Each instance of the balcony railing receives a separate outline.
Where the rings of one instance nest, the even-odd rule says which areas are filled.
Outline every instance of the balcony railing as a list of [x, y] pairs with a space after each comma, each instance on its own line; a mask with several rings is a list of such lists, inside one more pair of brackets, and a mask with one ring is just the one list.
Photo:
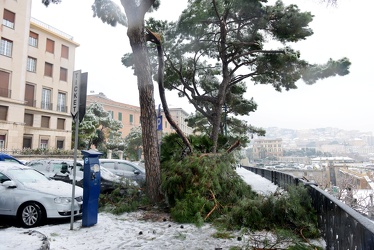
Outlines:
[[31, 107], [36, 107], [36, 100], [25, 100], [25, 105]]
[[0, 88], [0, 97], [4, 97], [9, 98], [11, 97], [11, 90], [9, 89], [4, 88]]
[[67, 113], [67, 108], [68, 110], [67, 106], [57, 105], [57, 110], [58, 112], [62, 112]]
[[242, 166], [246, 169], [264, 177], [280, 187], [285, 188], [290, 185], [294, 185], [303, 184], [308, 187], [309, 193], [312, 199], [312, 203], [318, 214], [318, 223], [326, 244], [326, 249], [342, 250], [351, 249], [357, 249], [374, 250], [374, 222], [363, 215], [357, 212], [331, 195], [314, 185], [311, 185], [291, 175], [277, 171], [259, 168]]
[[53, 104], [48, 102], [41, 102], [41, 109], [50, 110], [52, 110], [53, 106]]

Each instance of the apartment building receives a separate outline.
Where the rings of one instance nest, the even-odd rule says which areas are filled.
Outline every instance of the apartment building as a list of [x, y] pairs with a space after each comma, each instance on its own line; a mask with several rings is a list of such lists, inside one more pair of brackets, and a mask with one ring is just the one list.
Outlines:
[[[140, 107], [114, 101], [106, 97], [104, 93], [95, 94], [87, 95], [86, 103], [87, 107], [92, 103], [97, 103], [102, 105], [105, 111], [109, 112], [114, 120], [122, 121], [123, 127], [121, 130], [122, 137], [126, 137], [130, 132], [132, 128], [141, 126], [140, 115]], [[188, 114], [183, 109], [179, 108], [171, 108], [170, 113], [172, 117], [177, 124], [186, 135], [192, 134], [192, 128], [188, 127], [186, 122], [184, 121]], [[162, 121], [162, 132], [166, 134], [169, 133], [174, 133], [175, 131], [171, 126], [169, 122], [166, 120], [165, 115], [161, 109]]]
[[255, 139], [253, 143], [253, 147], [252, 152], [254, 161], [255, 160], [266, 159], [270, 159], [279, 160], [283, 155], [282, 143], [282, 139]]
[[2, 20], [0, 31], [1, 42], [0, 47], [0, 148], [15, 150], [26, 148], [45, 148], [70, 150], [72, 137], [72, 119], [70, 111], [72, 80], [75, 60], [75, 49], [79, 46], [71, 36], [31, 17], [31, 9], [32, 1], [2, 0], [0, 7], [0, 16]]

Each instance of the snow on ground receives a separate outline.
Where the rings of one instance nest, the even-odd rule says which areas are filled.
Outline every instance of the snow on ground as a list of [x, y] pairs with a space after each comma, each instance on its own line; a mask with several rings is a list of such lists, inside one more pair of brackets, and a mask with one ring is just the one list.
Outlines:
[[[0, 250], [5, 250], [28, 249], [32, 250], [40, 249], [43, 235], [47, 237], [52, 250], [76, 249], [81, 250], [109, 250], [120, 249], [159, 250], [170, 249], [177, 250], [187, 249], [191, 250], [196, 249], [229, 249], [235, 246], [244, 249], [248, 246], [249, 239], [263, 242], [265, 237], [269, 238], [274, 237], [266, 233], [262, 233], [256, 232], [244, 235], [240, 232], [232, 233], [233, 238], [227, 239], [216, 238], [212, 236], [217, 230], [209, 224], [206, 224], [200, 228], [190, 224], [180, 224], [169, 221], [168, 218], [162, 217], [156, 221], [152, 220], [144, 220], [144, 212], [134, 212], [132, 213], [125, 213], [119, 216], [106, 213], [98, 213], [98, 223], [90, 227], [82, 227], [81, 220], [75, 221], [73, 225], [73, 230], [70, 230], [70, 222], [63, 223], [55, 225], [47, 225], [30, 229], [12, 227], [4, 229], [0, 229]], [[259, 191], [265, 193], [274, 192], [277, 187], [266, 179], [243, 168], [238, 168], [237, 171], [247, 183], [251, 185], [255, 191]]]

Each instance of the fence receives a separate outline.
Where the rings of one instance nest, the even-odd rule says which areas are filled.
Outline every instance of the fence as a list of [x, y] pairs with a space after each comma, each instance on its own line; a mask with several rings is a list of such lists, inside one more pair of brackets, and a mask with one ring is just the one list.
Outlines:
[[307, 186], [312, 199], [313, 205], [317, 212], [318, 218], [318, 224], [326, 243], [326, 249], [331, 250], [374, 250], [374, 222], [365, 217], [315, 185], [303, 181], [291, 175], [277, 171], [259, 168], [243, 166], [243, 167], [267, 179], [280, 187], [285, 188], [289, 185], [297, 185], [301, 183]]

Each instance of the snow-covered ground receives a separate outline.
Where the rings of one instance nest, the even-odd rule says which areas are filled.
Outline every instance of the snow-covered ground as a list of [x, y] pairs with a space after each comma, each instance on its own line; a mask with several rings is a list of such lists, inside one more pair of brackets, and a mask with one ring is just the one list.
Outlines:
[[[167, 215], [161, 215], [153, 216], [144, 212], [136, 212], [132, 213], [127, 213], [118, 216], [106, 213], [98, 213], [98, 223], [90, 227], [82, 227], [81, 219], [73, 223], [73, 230], [70, 230], [70, 222], [54, 225], [47, 225], [31, 229], [18, 228], [12, 227], [4, 229], [0, 229], [0, 250], [8, 250], [27, 249], [34, 250], [41, 248], [44, 235], [48, 239], [49, 245], [51, 250], [76, 249], [80, 250], [127, 249], [147, 249], [158, 250], [171, 249], [175, 250], [184, 249], [229, 249], [235, 246], [244, 249], [248, 247], [255, 242], [259, 244], [267, 239], [270, 240], [273, 236], [267, 232], [253, 232], [249, 233], [237, 232], [232, 233], [233, 238], [227, 239], [216, 238], [212, 236], [217, 230], [209, 224], [205, 224], [202, 229], [190, 224], [179, 224], [170, 221]], [[269, 193], [274, 192], [278, 188], [269, 181], [243, 168], [237, 168], [237, 172], [246, 182], [252, 186], [253, 190], [263, 193]], [[318, 244], [323, 247], [323, 241]]]

